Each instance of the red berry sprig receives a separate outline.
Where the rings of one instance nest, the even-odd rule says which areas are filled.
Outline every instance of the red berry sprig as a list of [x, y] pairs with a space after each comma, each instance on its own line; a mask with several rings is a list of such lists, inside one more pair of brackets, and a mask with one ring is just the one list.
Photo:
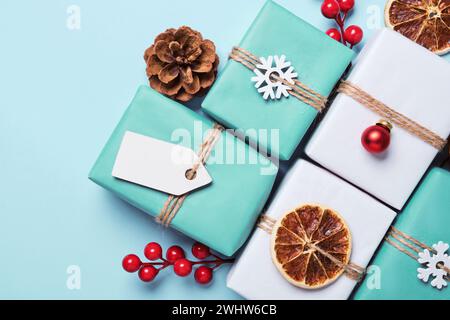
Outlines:
[[350, 26], [345, 29], [345, 22], [349, 12], [354, 8], [355, 2], [354, 0], [324, 0], [321, 7], [321, 11], [324, 16], [329, 19], [334, 19], [339, 28], [331, 28], [325, 33], [337, 41], [342, 43], [347, 46], [350, 45], [350, 48], [352, 48], [359, 43], [360, 43], [363, 37], [363, 30], [359, 26], [353, 25]]
[[[145, 246], [144, 253], [145, 257], [152, 262], [142, 262], [138, 256], [134, 254], [129, 254], [122, 259], [122, 266], [125, 271], [132, 273], [137, 272], [140, 279], [145, 282], [150, 282], [154, 280], [160, 271], [172, 265], [175, 274], [181, 277], [185, 277], [191, 274], [194, 265], [201, 265], [194, 271], [194, 278], [197, 283], [202, 284], [207, 284], [211, 282], [213, 278], [213, 271], [225, 263], [232, 263], [234, 259], [223, 259], [217, 255], [213, 254], [208, 247], [200, 243], [194, 243], [191, 250], [194, 257], [201, 260], [195, 261], [187, 259], [184, 250], [178, 246], [172, 246], [167, 249], [165, 259], [162, 255], [162, 248], [157, 242], [150, 242]], [[213, 257], [215, 259], [203, 260], [209, 257]]]

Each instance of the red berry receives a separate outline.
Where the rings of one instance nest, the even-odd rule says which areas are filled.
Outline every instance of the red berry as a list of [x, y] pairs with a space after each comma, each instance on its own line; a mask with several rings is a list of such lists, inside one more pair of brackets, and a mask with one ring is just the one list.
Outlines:
[[354, 25], [351, 25], [345, 30], [344, 35], [344, 39], [349, 43], [352, 45], [356, 45], [357, 44], [361, 41], [363, 37], [363, 33], [362, 29], [358, 26]]
[[145, 282], [149, 282], [153, 280], [157, 275], [159, 271], [160, 270], [156, 269], [153, 265], [145, 265], [140, 269], [138, 274], [140, 279]]
[[166, 253], [166, 258], [170, 263], [174, 263], [178, 260], [186, 257], [183, 249], [181, 247], [177, 246], [172, 246], [170, 247], [169, 247]]
[[334, 28], [332, 28], [328, 30], [327, 29], [326, 34], [335, 40], [339, 42], [341, 41], [341, 35], [338, 29]]
[[335, 0], [325, 0], [322, 5], [321, 8], [322, 13], [326, 18], [333, 19], [337, 17], [340, 11], [340, 8], [338, 2]]
[[342, 12], [346, 13], [353, 9], [354, 5], [354, 0], [337, 0], [340, 8]]
[[151, 242], [147, 244], [144, 250], [144, 254], [147, 259], [151, 260], [151, 261], [159, 259], [162, 257], [162, 249], [160, 245], [158, 243], [154, 242]]
[[134, 272], [138, 271], [142, 264], [141, 260], [140, 259], [137, 255], [133, 254], [128, 254], [130, 255], [125, 256], [122, 261], [122, 266], [124, 270], [131, 273]]
[[192, 255], [198, 259], [204, 259], [211, 255], [209, 247], [206, 246], [206, 245], [196, 242], [198, 243], [193, 244], [192, 249]]
[[190, 274], [192, 270], [192, 264], [189, 260], [182, 258], [183, 259], [178, 259], [174, 264], [173, 269], [174, 267], [174, 272], [179, 276], [184, 277]]
[[194, 274], [194, 277], [197, 283], [201, 284], [205, 284], [210, 283], [213, 277], [213, 270], [209, 267], [203, 266], [199, 266], [201, 267], [197, 268]]

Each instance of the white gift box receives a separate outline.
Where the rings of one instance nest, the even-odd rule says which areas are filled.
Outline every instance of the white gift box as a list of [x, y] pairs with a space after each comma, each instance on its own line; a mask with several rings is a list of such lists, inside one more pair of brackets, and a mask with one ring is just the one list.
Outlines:
[[[362, 132], [368, 127], [375, 124], [381, 117], [344, 94], [339, 94], [313, 135], [306, 148], [306, 154], [321, 165], [397, 209], [401, 209], [438, 152], [434, 147], [394, 124], [391, 133], [391, 144], [383, 154], [372, 155], [363, 148], [360, 140]], [[411, 119], [446, 140], [450, 132], [450, 63], [399, 34], [384, 28], [363, 49], [349, 75], [348, 80], [391, 108]]]
[[[305, 203], [313, 203], [320, 204], [335, 210], [340, 214], [349, 226], [352, 236], [352, 249], [350, 261], [364, 268], [367, 266], [373, 254], [386, 232], [395, 216], [394, 212], [370, 196], [330, 173], [304, 160], [298, 160], [286, 176], [266, 213], [270, 217], [277, 219], [288, 211]], [[257, 228], [240, 256], [228, 275], [227, 286], [248, 299], [347, 299], [357, 282], [343, 274], [334, 282], [323, 288], [310, 290], [297, 287], [285, 280], [272, 262], [270, 244], [271, 236], [262, 229]]]

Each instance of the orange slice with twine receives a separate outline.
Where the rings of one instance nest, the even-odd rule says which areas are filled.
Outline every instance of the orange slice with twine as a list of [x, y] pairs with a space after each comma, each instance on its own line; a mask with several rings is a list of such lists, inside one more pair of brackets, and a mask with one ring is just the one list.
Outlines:
[[385, 21], [387, 26], [402, 34], [410, 39], [423, 46], [435, 53], [441, 55], [450, 51], [450, 0], [389, 0], [386, 5], [385, 12]]
[[345, 267], [349, 262], [351, 250], [351, 233], [343, 218], [334, 210], [318, 205], [306, 204], [286, 213], [276, 223], [272, 231], [272, 241], [271, 245], [272, 257], [274, 263], [284, 278], [292, 284], [296, 286], [308, 289], [314, 289], [323, 287], [333, 282], [345, 271]]

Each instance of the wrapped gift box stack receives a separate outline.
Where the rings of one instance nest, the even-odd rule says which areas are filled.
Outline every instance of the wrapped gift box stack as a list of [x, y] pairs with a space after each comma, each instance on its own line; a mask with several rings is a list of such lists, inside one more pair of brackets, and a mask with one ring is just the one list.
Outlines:
[[[366, 108], [347, 95], [341, 93], [336, 98], [319, 126], [315, 131], [306, 148], [305, 153], [318, 163], [400, 211], [439, 150], [428, 143], [398, 126], [393, 126], [390, 145], [386, 152], [374, 156], [361, 147], [360, 134], [368, 127], [380, 120], [380, 115]], [[347, 80], [361, 88], [377, 99], [445, 139], [450, 135], [450, 109], [448, 103], [448, 95], [450, 80], [450, 65], [446, 61], [395, 32], [385, 28], [372, 38], [357, 58]]]
[[[231, 58], [202, 104], [203, 110], [220, 124], [217, 124], [147, 87], [141, 87], [101, 153], [90, 173], [90, 179], [158, 219], [167, 208], [168, 199], [181, 199], [169, 226], [227, 256], [232, 255], [245, 243], [265, 205], [273, 186], [278, 168], [258, 151], [269, 151], [283, 160], [289, 159], [318, 114], [320, 107], [338, 84], [353, 57], [353, 51], [332, 39], [272, 1], [267, 1], [239, 45], [232, 50]], [[305, 154], [325, 168], [319, 167], [305, 160], [295, 160], [268, 207], [265, 217], [274, 221], [303, 204], [319, 204], [336, 211], [346, 223], [351, 235], [351, 263], [365, 270], [386, 234], [390, 235], [396, 214], [390, 207], [401, 210], [440, 149], [400, 126], [392, 126], [390, 147], [379, 156], [366, 151], [361, 144], [361, 132], [381, 119], [379, 115], [341, 92], [327, 111], [306, 147]], [[392, 31], [382, 30], [366, 46], [356, 60], [346, 80], [444, 140], [450, 132], [450, 109], [448, 105], [449, 64], [420, 46]], [[217, 139], [206, 145], [203, 134], [200, 142], [186, 146], [195, 153], [209, 147], [212, 154], [222, 154], [224, 159], [244, 154], [255, 162], [220, 162], [208, 161], [197, 168], [200, 178], [210, 176], [210, 182], [179, 195], [144, 184], [145, 162], [139, 162], [144, 169], [133, 168], [134, 179], [128, 179], [115, 174], [130, 134], [175, 144], [173, 133], [181, 128], [194, 137], [198, 122], [207, 129], [215, 127]], [[246, 299], [348, 299], [359, 282], [343, 273], [332, 283], [319, 289], [310, 290], [291, 285], [271, 259], [271, 235], [257, 227], [229, 275], [227, 285]], [[431, 246], [439, 241], [449, 242], [447, 229], [449, 205], [450, 173], [439, 169], [433, 169], [393, 227]], [[382, 271], [381, 290], [368, 290], [367, 277], [355, 294], [357, 299], [378, 298], [448, 298], [448, 289], [446, 295], [416, 278], [417, 262], [385, 241], [375, 260]], [[276, 63], [291, 62], [284, 66], [297, 74], [297, 82], [287, 82], [303, 88], [299, 93], [293, 88], [287, 93], [274, 91], [273, 95], [258, 89], [257, 71], [251, 69], [255, 61], [272, 63], [271, 56]], [[269, 139], [260, 139], [259, 130], [278, 130], [280, 140], [277, 144]], [[221, 125], [243, 132], [249, 141], [227, 131], [216, 130]], [[150, 167], [153, 157], [160, 150], [144, 150]], [[196, 179], [186, 171], [187, 180]]]
[[[244, 243], [265, 203], [274, 182], [276, 174], [276, 167], [271, 166], [267, 159], [260, 159], [253, 164], [245, 164], [221, 162], [207, 164], [207, 169], [213, 181], [209, 186], [191, 192], [171, 223], [172, 227], [226, 255], [232, 255]], [[161, 95], [150, 88], [142, 86], [137, 92], [133, 100], [100, 155], [90, 173], [90, 179], [137, 207], [156, 217], [162, 209], [168, 196], [167, 194], [153, 189], [113, 177], [112, 173], [116, 157], [125, 133], [129, 131], [165, 141], [172, 142], [174, 130], [184, 129], [194, 137], [195, 123], [201, 123], [206, 129], [213, 126], [212, 122], [178, 103]], [[223, 132], [220, 138], [223, 143], [217, 143], [213, 151], [221, 146], [225, 150], [239, 154], [245, 154], [256, 159], [260, 157], [257, 152], [227, 132]], [[271, 174], [261, 174], [261, 170], [268, 166], [274, 170]], [[194, 145], [196, 152], [200, 145]]]
[[[255, 74], [239, 62], [230, 59], [202, 105], [204, 111], [228, 127], [241, 129], [245, 132], [252, 142], [262, 149], [267, 149], [273, 154], [279, 155], [281, 160], [289, 159], [315, 118], [318, 112], [315, 108], [292, 96], [285, 98], [264, 100], [261, 95], [250, 80]], [[284, 55], [298, 74], [298, 80], [322, 96], [327, 97], [346, 69], [354, 55], [353, 51], [335, 41], [319, 30], [307, 23], [272, 1], [268, 0], [238, 46], [259, 57], [278, 56]], [[258, 138], [257, 134], [258, 130], [275, 130], [279, 130], [279, 146]]]
[[[371, 197], [330, 173], [304, 160], [299, 160], [290, 170], [277, 192], [266, 213], [270, 217], [277, 219], [286, 212], [304, 203], [317, 203], [334, 209], [342, 216], [348, 225], [352, 235], [352, 245], [351, 262], [365, 268], [386, 232], [395, 216], [394, 212]], [[293, 286], [282, 277], [272, 262], [270, 250], [270, 236], [259, 227], [255, 232], [238, 260], [230, 272], [227, 282], [228, 286], [246, 298], [253, 299], [347, 299], [351, 293], [357, 282], [345, 276], [341, 277], [333, 283], [321, 289], [309, 290]]]
[[[383, 244], [372, 263], [375, 266], [379, 267], [379, 274], [367, 277], [356, 292], [355, 299], [428, 299], [450, 300], [450, 292], [447, 287], [440, 290], [433, 287], [429, 284], [423, 282], [417, 278], [417, 268], [426, 268], [417, 261], [419, 255], [390, 235], [388, 239], [399, 248], [384, 240]], [[430, 247], [440, 241], [449, 243], [450, 205], [450, 172], [439, 168], [433, 168], [428, 174], [408, 204], [393, 226], [402, 233], [414, 238]], [[412, 257], [398, 249], [400, 248], [412, 253]], [[430, 275], [429, 283], [433, 280], [433, 275]], [[450, 266], [450, 261], [447, 257], [447, 265]]]

